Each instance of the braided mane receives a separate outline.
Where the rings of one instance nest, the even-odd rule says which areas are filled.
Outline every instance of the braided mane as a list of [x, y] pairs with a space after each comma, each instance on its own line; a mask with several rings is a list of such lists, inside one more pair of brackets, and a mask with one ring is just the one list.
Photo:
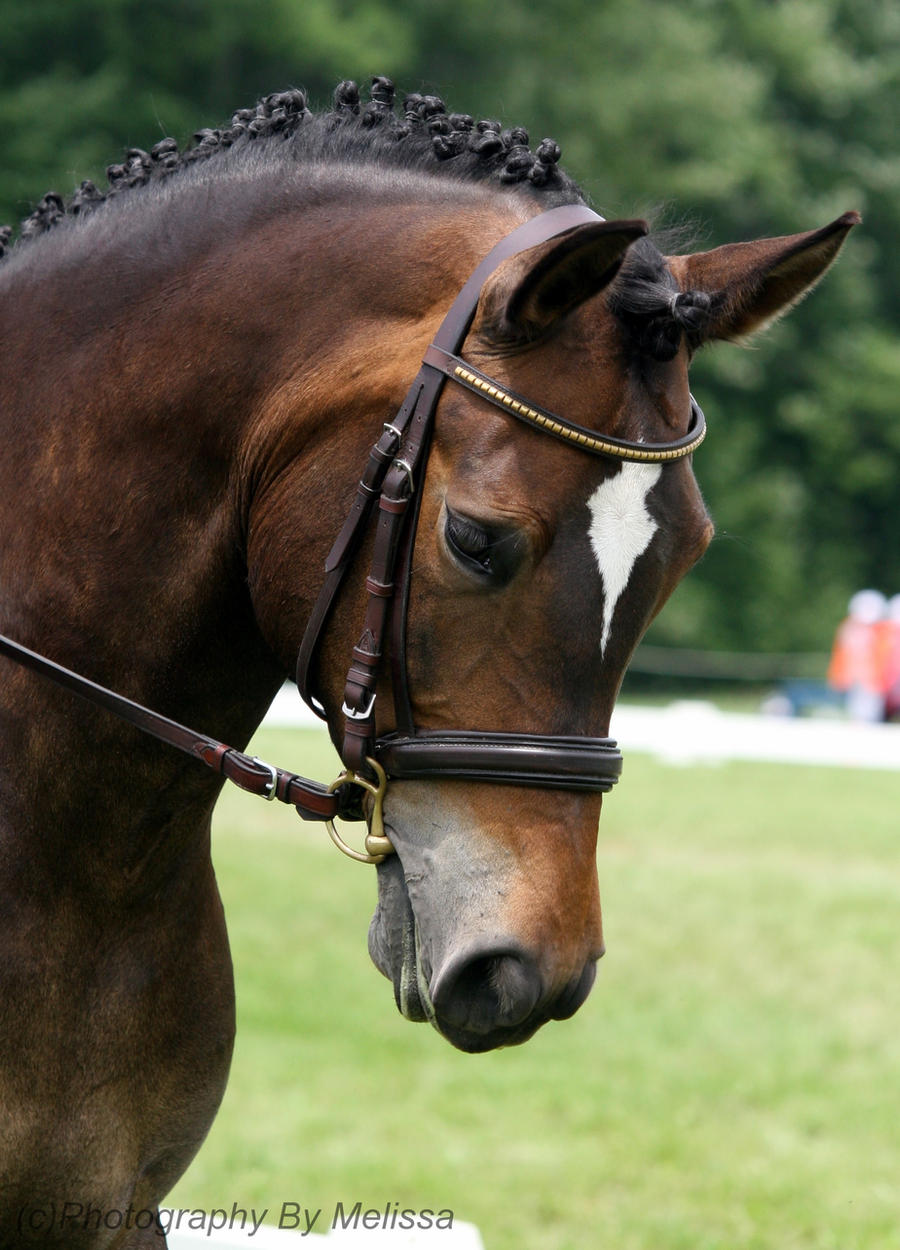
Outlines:
[[[0, 227], [0, 259], [14, 247], [22, 247], [68, 219], [86, 216], [110, 200], [134, 196], [141, 188], [181, 176], [200, 163], [214, 163], [228, 152], [237, 161], [258, 157], [305, 162], [325, 161], [400, 170], [414, 170], [456, 182], [493, 183], [537, 200], [544, 209], [585, 200], [576, 183], [559, 168], [560, 146], [545, 137], [532, 152], [525, 128], [503, 129], [499, 121], [449, 112], [440, 96], [407, 94], [398, 109], [394, 84], [387, 77], [373, 77], [365, 103], [355, 82], [343, 81], [335, 89], [331, 110], [312, 113], [304, 90], [294, 89], [267, 95], [253, 108], [239, 109], [225, 128], [199, 130], [183, 151], [172, 137], [159, 142], [149, 151], [129, 148], [123, 161], [108, 166], [106, 191], [85, 180], [68, 200], [50, 191], [23, 222], [14, 245], [10, 227]], [[648, 238], [634, 243], [610, 292], [610, 304], [636, 354], [666, 361], [675, 355], [684, 336], [699, 342], [708, 313], [709, 298], [698, 292], [679, 293], [661, 253]]]
[[[298, 159], [337, 159], [374, 162], [387, 167], [411, 168], [466, 181], [495, 181], [549, 196], [552, 201], [569, 202], [582, 198], [574, 182], [557, 167], [561, 149], [552, 139], [544, 139], [533, 153], [526, 129], [502, 129], [501, 122], [448, 111], [441, 97], [409, 93], [397, 110], [394, 84], [386, 77], [374, 77], [365, 104], [355, 83], [345, 80], [335, 89], [331, 111], [312, 113], [304, 90], [294, 89], [268, 95], [253, 108], [239, 109], [225, 128], [199, 130], [183, 151], [172, 137], [161, 140], [149, 152], [136, 147], [128, 150], [123, 161], [107, 167], [108, 188], [104, 191], [87, 179], [68, 199], [49, 191], [20, 226], [19, 243], [33, 240], [67, 218], [89, 213], [105, 202], [174, 175], [199, 162], [207, 162], [227, 151], [287, 144]], [[0, 257], [11, 247], [12, 229], [0, 227]]]

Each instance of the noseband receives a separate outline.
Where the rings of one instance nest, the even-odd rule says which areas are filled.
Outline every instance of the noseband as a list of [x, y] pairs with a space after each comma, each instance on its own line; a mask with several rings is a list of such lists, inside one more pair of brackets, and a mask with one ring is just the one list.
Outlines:
[[[325, 579], [302, 640], [297, 663], [297, 685], [305, 701], [324, 720], [325, 710], [312, 691], [312, 672], [320, 640], [341, 585], [373, 517], [377, 513], [364, 626], [348, 672], [342, 709], [345, 719], [341, 757], [346, 769], [330, 787], [275, 767], [175, 722], [87, 679], [0, 634], [0, 653], [198, 760], [248, 792], [293, 805], [304, 819], [324, 821], [337, 845], [354, 858], [376, 864], [394, 850], [382, 827], [382, 804], [388, 779], [450, 778], [577, 791], [608, 792], [619, 777], [623, 760], [612, 739], [462, 730], [442, 731], [415, 727], [406, 664], [406, 630], [411, 564], [424, 476], [436, 408], [446, 379], [461, 385], [516, 419], [591, 455], [643, 463], [666, 463], [690, 455], [706, 435], [703, 413], [692, 397], [690, 429], [682, 438], [663, 444], [639, 443], [599, 434], [542, 408], [509, 391], [459, 357], [485, 281], [504, 260], [581, 225], [603, 219], [584, 206], [569, 205], [540, 214], [512, 231], [485, 256], [451, 305], [393, 422], [387, 423], [369, 455], [351, 510], [325, 563]], [[366, 855], [348, 848], [334, 829], [334, 818], [362, 819], [359, 789], [371, 796]], [[376, 729], [376, 686], [389, 648], [396, 730], [380, 737]]]
[[[341, 757], [347, 769], [342, 780], [358, 784], [368, 775], [398, 779], [452, 778], [579, 791], [608, 792], [621, 774], [622, 758], [613, 739], [419, 728], [414, 723], [406, 657], [406, 629], [411, 567], [423, 481], [437, 404], [447, 379], [467, 388], [516, 419], [594, 456], [644, 463], [664, 463], [689, 456], [705, 437], [705, 419], [692, 396], [690, 429], [682, 438], [662, 444], [642, 443], [600, 435], [515, 395], [458, 356], [473, 318], [484, 282], [504, 260], [580, 225], [603, 219], [584, 206], [563, 206], [533, 218], [502, 239], [484, 258], [458, 295], [437, 332], [403, 404], [371, 450], [351, 511], [325, 563], [326, 578], [300, 646], [296, 676], [299, 692], [312, 709], [324, 719], [324, 708], [312, 691], [312, 671], [318, 646], [340, 586], [375, 510], [377, 516], [364, 625], [347, 675], [342, 710], [345, 720]], [[379, 737], [376, 726], [377, 683], [389, 649], [396, 730]], [[370, 836], [369, 850], [384, 854], [391, 844]]]

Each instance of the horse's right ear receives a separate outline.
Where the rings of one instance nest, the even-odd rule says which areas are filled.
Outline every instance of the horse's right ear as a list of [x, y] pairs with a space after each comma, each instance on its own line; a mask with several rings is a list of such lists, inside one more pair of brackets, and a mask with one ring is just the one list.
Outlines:
[[511, 258], [486, 284], [482, 294], [476, 328], [485, 337], [494, 341], [525, 342], [536, 340], [549, 331], [555, 323], [602, 290], [614, 279], [630, 245], [648, 232], [648, 224], [641, 220], [588, 223]]

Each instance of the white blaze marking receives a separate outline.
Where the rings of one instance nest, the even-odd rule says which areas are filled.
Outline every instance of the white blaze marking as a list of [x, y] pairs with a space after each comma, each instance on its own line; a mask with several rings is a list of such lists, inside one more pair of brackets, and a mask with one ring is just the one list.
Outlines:
[[646, 497], [661, 474], [662, 465], [624, 461], [618, 474], [602, 482], [587, 502], [591, 517], [589, 538], [604, 586], [603, 620], [600, 647], [603, 654], [609, 638], [615, 606], [626, 587], [637, 559], [645, 551], [658, 527], [646, 509]]

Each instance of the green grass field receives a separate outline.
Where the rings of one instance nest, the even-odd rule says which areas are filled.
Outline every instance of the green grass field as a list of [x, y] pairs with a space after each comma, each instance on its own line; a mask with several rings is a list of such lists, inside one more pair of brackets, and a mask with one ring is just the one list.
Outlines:
[[[623, 782], [606, 802], [598, 851], [607, 949], [593, 994], [573, 1020], [549, 1025], [523, 1047], [482, 1056], [460, 1055], [426, 1025], [411, 1026], [396, 1013], [390, 987], [369, 962], [365, 938], [375, 892], [375, 872], [339, 856], [321, 830], [236, 791], [223, 796], [213, 846], [236, 964], [238, 1037], [230, 1084], [218, 1119], [193, 1166], [167, 1200], [171, 1206], [268, 1208], [273, 1223], [285, 1201], [333, 1213], [336, 1203], [442, 1209], [479, 1225], [488, 1250], [895, 1250], [900, 1246], [900, 982], [896, 949], [900, 920], [900, 778], [896, 774], [735, 764], [677, 769], [628, 755]], [[310, 731], [263, 731], [253, 746], [265, 759], [325, 779], [336, 771], [330, 747]]]

